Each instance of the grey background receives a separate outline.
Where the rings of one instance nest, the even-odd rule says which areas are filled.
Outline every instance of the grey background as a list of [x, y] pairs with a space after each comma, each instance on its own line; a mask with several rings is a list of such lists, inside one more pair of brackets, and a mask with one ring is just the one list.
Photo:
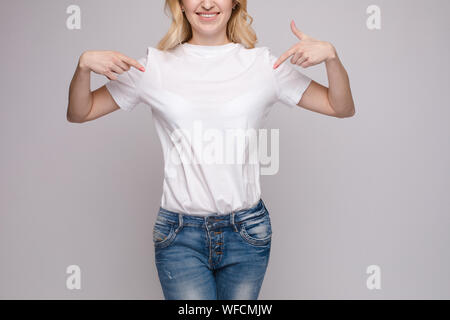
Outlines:
[[[249, 1], [249, 12], [255, 19], [253, 26], [259, 38], [258, 46], [269, 46], [279, 56], [297, 41], [289, 26], [292, 18], [301, 30], [313, 37], [333, 43], [349, 75], [356, 108], [355, 117], [340, 119], [326, 116], [300, 108], [290, 109], [280, 103], [269, 116], [268, 127], [280, 129], [280, 172], [273, 176], [262, 176], [263, 198], [272, 216], [273, 238], [271, 257], [259, 299], [413, 299], [450, 298], [449, 173], [449, 44], [448, 39], [450, 2], [446, 0], [420, 1], [311, 0], [307, 1], [280, 0], [276, 1]], [[2, 48], [1, 52], [0, 187], [0, 299], [163, 299], [155, 265], [151, 232], [162, 192], [163, 157], [149, 107], [140, 104], [131, 114], [120, 110], [84, 125], [66, 122], [68, 90], [79, 56], [85, 50], [117, 50], [135, 58], [143, 56], [148, 45], [155, 46], [168, 29], [170, 21], [163, 13], [163, 1], [20, 1], [5, 2], [0, 11]], [[66, 266], [78, 264], [82, 271], [82, 290], [66, 290]], [[381, 266], [381, 290], [368, 290], [366, 286], [366, 267], [373, 264]], [[68, 30], [66, 9], [71, 3], [81, 6], [82, 30]], [[368, 30], [366, 8], [372, 4], [381, 6], [382, 30]], [[318, 82], [328, 86], [325, 64], [301, 70]], [[92, 90], [106, 83], [107, 77], [92, 74]]]

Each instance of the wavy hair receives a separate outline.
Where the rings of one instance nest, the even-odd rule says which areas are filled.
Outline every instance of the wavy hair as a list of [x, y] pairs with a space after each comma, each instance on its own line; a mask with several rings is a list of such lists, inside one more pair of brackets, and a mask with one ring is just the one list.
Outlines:
[[[169, 10], [172, 19], [172, 23], [167, 33], [159, 42], [157, 46], [158, 50], [169, 50], [184, 42], [189, 41], [192, 37], [192, 28], [184, 13], [182, 12], [180, 4], [181, 0], [165, 0], [164, 11], [168, 16]], [[257, 37], [255, 32], [251, 26], [253, 19], [247, 12], [247, 0], [233, 0], [236, 5], [229, 19], [226, 32], [229, 40], [236, 43], [240, 43], [248, 49], [254, 48], [257, 41]]]

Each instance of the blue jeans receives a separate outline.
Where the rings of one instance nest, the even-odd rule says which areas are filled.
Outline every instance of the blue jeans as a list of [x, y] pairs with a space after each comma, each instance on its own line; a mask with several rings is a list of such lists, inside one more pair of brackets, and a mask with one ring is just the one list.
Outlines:
[[223, 300], [246, 299], [257, 300], [269, 260], [272, 232], [270, 216], [261, 198], [254, 207], [225, 214], [202, 216], [173, 212], [160, 207], [153, 229], [153, 238], [155, 254], [155, 261], [165, 300]]

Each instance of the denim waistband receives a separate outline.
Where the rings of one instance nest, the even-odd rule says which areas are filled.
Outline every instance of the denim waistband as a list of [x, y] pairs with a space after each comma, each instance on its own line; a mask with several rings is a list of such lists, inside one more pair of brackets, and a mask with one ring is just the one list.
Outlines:
[[181, 221], [185, 223], [202, 225], [206, 222], [211, 222], [230, 221], [232, 225], [235, 221], [236, 223], [264, 214], [267, 210], [267, 209], [261, 197], [257, 203], [257, 204], [250, 208], [231, 212], [226, 214], [212, 214], [204, 216], [194, 215], [183, 213], [174, 212], [160, 207], [158, 214], [162, 216], [167, 220], [175, 223]]

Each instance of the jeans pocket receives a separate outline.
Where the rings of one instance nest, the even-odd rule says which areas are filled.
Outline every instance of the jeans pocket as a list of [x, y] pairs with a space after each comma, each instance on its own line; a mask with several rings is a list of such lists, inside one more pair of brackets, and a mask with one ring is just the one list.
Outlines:
[[163, 216], [158, 215], [153, 228], [153, 242], [155, 247], [161, 248], [166, 247], [171, 244], [174, 240], [176, 236], [175, 227], [175, 223], [167, 220]]
[[241, 237], [248, 243], [255, 246], [262, 246], [267, 245], [271, 243], [272, 234], [272, 230], [270, 218], [268, 211], [265, 208], [263, 214], [247, 220], [245, 220], [241, 223], [240, 232]]

